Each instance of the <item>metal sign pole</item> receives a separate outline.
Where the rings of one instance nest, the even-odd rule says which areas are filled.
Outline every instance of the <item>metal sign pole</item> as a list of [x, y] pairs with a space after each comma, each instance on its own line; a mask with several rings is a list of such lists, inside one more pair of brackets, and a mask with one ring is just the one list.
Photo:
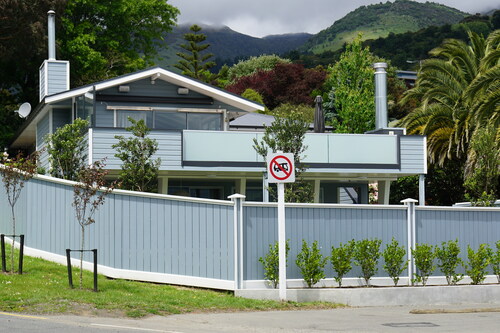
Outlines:
[[277, 183], [278, 191], [278, 231], [279, 253], [279, 294], [280, 300], [285, 301], [286, 299], [286, 243], [285, 220], [285, 198], [284, 183]]

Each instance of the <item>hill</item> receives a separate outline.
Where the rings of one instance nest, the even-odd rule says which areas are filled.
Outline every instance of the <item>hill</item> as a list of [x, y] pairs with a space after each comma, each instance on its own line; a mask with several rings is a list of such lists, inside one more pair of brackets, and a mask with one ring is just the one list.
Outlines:
[[[301, 33], [278, 35], [272, 35], [261, 38], [254, 37], [239, 33], [226, 26], [216, 26], [197, 24], [202, 27], [202, 31], [207, 37], [206, 42], [211, 45], [208, 51], [214, 54], [216, 62], [219, 66], [226, 64], [231, 65], [241, 59], [245, 59], [251, 56], [258, 56], [264, 54], [281, 54], [297, 48], [305, 43], [312, 35], [305, 33]], [[172, 65], [178, 62], [178, 58], [175, 52], [185, 52], [179, 45], [184, 43], [183, 35], [189, 32], [189, 27], [193, 24], [184, 24], [176, 27], [172, 32], [165, 36], [165, 42], [169, 48], [160, 52], [161, 59], [157, 60], [157, 64], [169, 69], [174, 69]]]
[[363, 39], [374, 39], [388, 36], [390, 32], [395, 34], [416, 31], [431, 26], [441, 26], [445, 24], [450, 24], [457, 23], [469, 14], [467, 14], [456, 9], [439, 4], [430, 2], [422, 3], [406, 0], [397, 0], [394, 2], [389, 2], [366, 6], [362, 6], [351, 12], [328, 28], [315, 35], [306, 42], [298, 51], [307, 52], [319, 53], [327, 51], [334, 51], [342, 47], [343, 44], [352, 40], [360, 31], [363, 35]]

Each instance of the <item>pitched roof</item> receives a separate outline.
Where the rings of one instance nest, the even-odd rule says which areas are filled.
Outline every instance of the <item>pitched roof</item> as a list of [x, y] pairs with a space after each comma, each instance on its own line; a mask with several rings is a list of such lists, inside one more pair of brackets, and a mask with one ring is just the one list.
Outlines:
[[187, 88], [191, 90], [218, 100], [248, 112], [259, 110], [264, 110], [264, 106], [244, 98], [195, 79], [166, 70], [160, 67], [155, 67], [110, 79], [48, 96], [44, 100], [47, 104], [73, 97], [85, 94], [94, 90], [99, 91], [111, 87], [125, 84], [150, 77], [153, 79], [160, 79], [179, 86]]

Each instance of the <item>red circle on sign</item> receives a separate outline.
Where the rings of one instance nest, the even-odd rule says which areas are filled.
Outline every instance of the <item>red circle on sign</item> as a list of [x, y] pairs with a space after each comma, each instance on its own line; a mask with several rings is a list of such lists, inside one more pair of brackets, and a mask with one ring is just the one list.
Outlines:
[[[290, 160], [285, 156], [276, 156], [271, 160], [269, 173], [276, 179], [279, 180], [285, 180], [290, 177], [293, 171], [292, 168], [292, 164]], [[286, 162], [290, 165], [290, 169], [288, 173], [287, 172], [277, 161], [277, 159], [281, 159], [281, 158], [286, 160]], [[283, 177], [277, 176], [273, 171], [273, 166], [274, 164], [282, 171], [284, 172], [285, 176]]]

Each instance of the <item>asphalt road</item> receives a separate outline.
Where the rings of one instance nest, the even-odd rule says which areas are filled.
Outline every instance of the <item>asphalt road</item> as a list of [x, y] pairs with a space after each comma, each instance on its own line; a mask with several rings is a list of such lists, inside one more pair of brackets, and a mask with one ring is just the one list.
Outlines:
[[[500, 332], [500, 306], [482, 305], [462, 305], [464, 306], [427, 308], [389, 307], [351, 308], [327, 310], [250, 312], [175, 315], [164, 317], [155, 316], [137, 320], [131, 319], [75, 316], [36, 316], [0, 313], [0, 332], [69, 332], [73, 333], [86, 332], [153, 332], [176, 333], [197, 333], [202, 332], [213, 333], [232, 332], [236, 333], [251, 332], [298, 332], [302, 333], [331, 332], [469, 332]], [[419, 314], [411, 312], [424, 312]]]

